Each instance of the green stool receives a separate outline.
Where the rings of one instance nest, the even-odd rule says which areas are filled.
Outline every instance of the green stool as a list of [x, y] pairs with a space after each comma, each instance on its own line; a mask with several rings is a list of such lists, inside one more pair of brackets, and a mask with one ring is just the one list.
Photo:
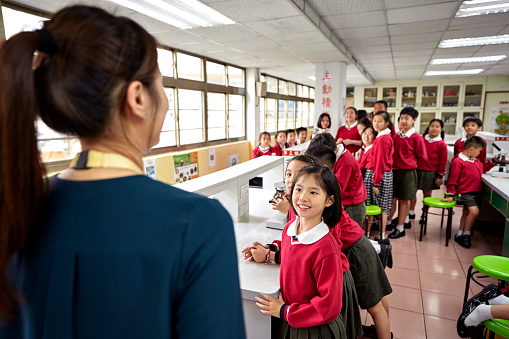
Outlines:
[[491, 330], [491, 334], [490, 339], [495, 337], [495, 333], [505, 338], [509, 338], [509, 320], [495, 319], [489, 319], [491, 320], [487, 320], [482, 323], [485, 327]]
[[[452, 227], [452, 223], [453, 207], [457, 205], [455, 201], [449, 202], [442, 201], [441, 202], [442, 198], [434, 197], [427, 197], [423, 199], [423, 222], [421, 223], [419, 240], [421, 243], [423, 234], [425, 235], [426, 233], [428, 218], [428, 214], [438, 215], [442, 215], [441, 227], [443, 227], [444, 212], [446, 208], [448, 210], [448, 214], [446, 232], [446, 246], [448, 246], [449, 239], [451, 238]], [[441, 214], [428, 212], [430, 207], [441, 208], [442, 212]]]
[[[482, 255], [475, 257], [472, 261], [472, 265], [470, 266], [468, 271], [463, 305], [464, 307], [468, 299], [468, 292], [470, 285], [470, 281], [471, 279], [477, 284], [483, 287], [486, 287], [476, 280], [474, 276], [479, 273], [483, 274], [485, 275], [478, 278], [489, 276], [503, 281], [509, 281], [509, 258], [500, 256], [492, 255]], [[474, 268], [476, 271], [472, 272]]]
[[[365, 224], [364, 230], [367, 232], [368, 221], [368, 217], [371, 216], [376, 216], [380, 215], [382, 211], [380, 207], [376, 205], [367, 205], [366, 208], [366, 215], [364, 224]], [[378, 223], [380, 232], [381, 232], [382, 226], [382, 218], [380, 217], [378, 217]], [[375, 222], [370, 222], [373, 223], [377, 223]]]

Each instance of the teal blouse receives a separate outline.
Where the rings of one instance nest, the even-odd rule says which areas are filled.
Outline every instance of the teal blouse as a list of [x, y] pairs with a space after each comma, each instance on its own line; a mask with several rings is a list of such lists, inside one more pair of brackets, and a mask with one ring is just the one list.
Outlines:
[[25, 245], [12, 260], [7, 276], [26, 301], [19, 305], [17, 320], [0, 329], [0, 338], [16, 339], [55, 338], [144, 338], [245, 338], [234, 234], [231, 217], [217, 201], [181, 190], [140, 175], [130, 177], [92, 181], [70, 181], [54, 178], [42, 213], [32, 228]]

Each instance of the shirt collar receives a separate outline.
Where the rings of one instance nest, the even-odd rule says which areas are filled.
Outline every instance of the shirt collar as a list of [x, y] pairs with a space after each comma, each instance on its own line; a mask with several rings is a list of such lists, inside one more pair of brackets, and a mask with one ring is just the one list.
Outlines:
[[343, 144], [339, 144], [337, 147], [336, 157], [336, 161], [338, 159], [347, 151]]
[[364, 151], [366, 152], [372, 148], [373, 146], [373, 144], [370, 145], [365, 147]]
[[[463, 136], [461, 139], [461, 142], [464, 142], [468, 139], [467, 136]], [[476, 135], [477, 137], [477, 132]]]
[[405, 137], [411, 137], [411, 135], [415, 133], [415, 128], [412, 128], [409, 130], [405, 133], [404, 134], [401, 130], [398, 134], [402, 137], [404, 138]]
[[375, 137], [378, 138], [385, 135], [391, 134], [391, 130], [388, 128], [386, 128], [386, 129], [378, 133], [379, 134]]
[[357, 126], [358, 122], [357, 119], [349, 128], [345, 122], [345, 125], [344, 126], [349, 130]]
[[471, 162], [473, 162], [471, 163], [475, 162], [476, 159], [474, 158], [475, 159], [470, 159], [461, 152], [461, 154], [460, 152], [458, 156], [461, 160]]
[[429, 138], [431, 137], [427, 134], [425, 137], [426, 140], [431, 143], [434, 142], [442, 140], [441, 136], [439, 134], [438, 136], [434, 138]]
[[265, 152], [269, 150], [270, 149], [270, 145], [264, 148], [260, 145], [259, 148], [262, 152]]
[[323, 217], [321, 223], [309, 230], [298, 235], [297, 234], [297, 228], [300, 223], [300, 218], [301, 217], [297, 216], [295, 221], [288, 227], [287, 231], [287, 235], [293, 239], [297, 239], [298, 243], [304, 244], [305, 245], [309, 245], [314, 243], [318, 241], [322, 238], [329, 233], [329, 228], [323, 221]]

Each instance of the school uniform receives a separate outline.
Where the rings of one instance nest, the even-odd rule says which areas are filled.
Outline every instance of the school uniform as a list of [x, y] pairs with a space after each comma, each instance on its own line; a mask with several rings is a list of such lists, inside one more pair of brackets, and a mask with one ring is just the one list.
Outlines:
[[428, 191], [440, 188], [434, 183], [437, 178], [443, 178], [445, 174], [448, 157], [448, 153], [447, 146], [444, 140], [439, 136], [432, 138], [427, 134], [424, 138], [424, 142], [428, 159], [426, 162], [421, 158], [418, 159], [417, 179], [417, 189]]
[[316, 129], [315, 127], [311, 136], [311, 139], [315, 136], [319, 134], [326, 133], [328, 133], [332, 135], [331, 131], [330, 133], [330, 128], [323, 129], [321, 128], [316, 127]]
[[373, 203], [373, 202], [381, 208], [389, 213], [392, 205], [393, 183], [393, 176], [392, 172], [394, 148], [393, 147], [393, 140], [391, 136], [391, 131], [387, 128], [379, 133], [375, 139], [371, 151], [372, 162], [371, 163], [372, 168], [366, 168], [373, 171], [371, 172], [366, 171], [365, 176], [365, 182], [366, 186], [379, 187], [379, 195], [373, 195], [373, 201], [370, 201], [368, 196], [368, 204]]
[[341, 190], [341, 197], [342, 203], [349, 216], [361, 226], [363, 223], [366, 213], [365, 203], [367, 196], [366, 189], [363, 183], [363, 178], [358, 163], [348, 149], [341, 144], [338, 150], [336, 162], [332, 170], [336, 176]]
[[254, 159], [261, 156], [271, 156], [273, 151], [271, 146], [269, 145], [268, 147], [264, 148], [261, 146], [257, 146], [257, 147], [253, 149], [252, 155], [253, 159]]
[[[361, 140], [361, 137], [357, 130], [357, 126], [358, 122], [356, 120], [349, 128], [346, 124], [344, 125], [339, 128], [335, 138], [336, 142], [339, 138], [346, 139], [357, 140]], [[344, 145], [344, 146], [349, 152], [353, 154], [357, 152], [359, 150], [360, 146], [355, 145], [351, 144], [352, 145]]]
[[342, 304], [343, 284], [343, 275], [337, 273], [341, 271], [341, 264], [340, 249], [328, 226], [323, 222], [306, 232], [297, 235], [297, 230], [299, 223], [299, 217], [285, 225], [282, 236], [281, 247], [280, 286], [285, 304], [281, 309], [281, 317], [283, 321], [280, 332], [280, 338], [296, 338], [298, 332], [305, 332], [304, 328], [308, 328], [306, 338], [316, 338], [327, 333], [332, 338], [346, 338], [346, 334], [340, 314]]
[[282, 150], [286, 148], [285, 147], [280, 145], [277, 141], [272, 147], [272, 151], [273, 155], [278, 156], [282, 156]]
[[368, 163], [371, 169], [373, 167], [371, 161], [371, 153], [369, 152], [372, 148], [373, 145], [371, 144], [370, 146], [366, 146], [362, 151], [358, 161], [361, 172], [363, 172], [367, 169]]
[[[467, 137], [462, 137], [455, 142], [454, 147], [454, 158], [456, 158], [459, 154], [463, 152], [465, 147], [465, 142], [467, 139]], [[486, 147], [483, 147], [483, 148], [481, 152], [477, 158], [478, 159], [483, 163], [487, 162], [486, 161]], [[482, 138], [486, 145], [488, 145], [487, 144], [486, 140]]]
[[450, 167], [450, 171], [446, 189], [447, 194], [452, 196], [460, 193], [464, 204], [464, 209], [467, 209], [472, 206], [479, 206], [480, 197], [480, 193], [482, 186], [482, 176], [483, 172], [488, 170], [496, 165], [492, 160], [483, 164], [478, 158], [470, 159], [462, 153], [459, 153], [457, 157], [452, 160]]
[[416, 200], [417, 182], [417, 170], [418, 158], [422, 161], [427, 161], [428, 157], [425, 145], [424, 140], [420, 134], [416, 133], [415, 129], [412, 128], [405, 133], [401, 131], [396, 134], [393, 138], [394, 146], [394, 167], [393, 172], [394, 176], [393, 197], [403, 200]]

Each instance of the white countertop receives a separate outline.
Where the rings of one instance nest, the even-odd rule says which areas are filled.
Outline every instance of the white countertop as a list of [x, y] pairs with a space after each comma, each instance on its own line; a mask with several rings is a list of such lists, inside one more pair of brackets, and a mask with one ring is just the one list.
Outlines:
[[490, 174], [492, 173], [482, 174], [482, 181], [505, 199], [509, 201], [509, 178], [495, 177], [494, 177]]

